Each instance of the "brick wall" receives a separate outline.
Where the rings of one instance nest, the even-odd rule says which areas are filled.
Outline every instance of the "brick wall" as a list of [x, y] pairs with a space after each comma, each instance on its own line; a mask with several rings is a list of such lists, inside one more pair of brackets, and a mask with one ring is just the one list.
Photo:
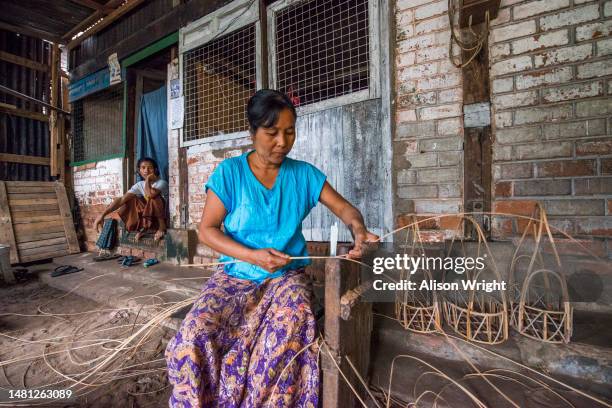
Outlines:
[[[447, 13], [447, 0], [434, 1], [428, 0], [399, 0], [396, 5], [397, 44], [396, 53], [396, 130], [393, 143], [394, 155], [395, 215], [400, 226], [405, 222], [407, 213], [455, 213], [463, 211], [463, 135], [462, 112], [462, 81], [461, 70], [452, 65], [448, 57], [450, 31]], [[441, 233], [429, 233], [432, 240], [443, 238]], [[445, 219], [442, 225], [429, 225], [433, 228], [447, 227], [444, 223], [451, 220]]]
[[[197, 229], [200, 221], [206, 198], [204, 190], [204, 185], [216, 167], [222, 160], [239, 155], [248, 149], [251, 144], [250, 138], [244, 138], [221, 142], [216, 142], [192, 146], [188, 148], [187, 153], [188, 183], [188, 209], [189, 215], [188, 228]], [[199, 244], [194, 259], [194, 263], [206, 263], [213, 262], [219, 255], [206, 246]]]
[[84, 235], [81, 240], [86, 246], [88, 250], [95, 250], [95, 242], [97, 239], [97, 234], [92, 227], [95, 220], [111, 202], [113, 198], [123, 195], [122, 176], [122, 159], [118, 158], [80, 166], [73, 169], [73, 174], [75, 198], [78, 204], [81, 216], [81, 224], [84, 229]]
[[[612, 111], [612, 62], [609, 57], [612, 50], [612, 1], [556, 0], [526, 1], [502, 0], [501, 9], [490, 35], [490, 68], [494, 141], [493, 150], [493, 198], [495, 211], [529, 214], [536, 200], [543, 203], [554, 225], [573, 235], [612, 236], [612, 143], [610, 118]], [[502, 238], [517, 231], [517, 225], [508, 219], [499, 219], [494, 224], [494, 236]]]

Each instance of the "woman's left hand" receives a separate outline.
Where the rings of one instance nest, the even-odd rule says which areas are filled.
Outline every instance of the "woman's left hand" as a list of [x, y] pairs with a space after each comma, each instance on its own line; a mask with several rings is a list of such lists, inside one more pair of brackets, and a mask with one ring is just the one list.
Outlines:
[[354, 231], [354, 247], [349, 252], [347, 256], [348, 258], [353, 259], [360, 258], [363, 254], [365, 250], [368, 243], [378, 242], [379, 238], [377, 235], [370, 232], [364, 227]]

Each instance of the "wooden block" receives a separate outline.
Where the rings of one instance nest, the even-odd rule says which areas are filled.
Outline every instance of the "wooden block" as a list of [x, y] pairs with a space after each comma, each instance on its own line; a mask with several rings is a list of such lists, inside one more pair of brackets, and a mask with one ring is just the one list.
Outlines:
[[10, 263], [19, 263], [19, 255], [12, 223], [12, 219], [7, 196], [5, 182], [0, 182], [0, 243], [10, 246]]
[[47, 252], [39, 253], [31, 255], [24, 256], [20, 258], [22, 263], [23, 262], [29, 262], [44, 259], [51, 259], [57, 257], [65, 256], [69, 254], [70, 253], [66, 250], [61, 250], [63, 251]]
[[70, 253], [80, 253], [80, 248], [76, 234], [69, 203], [64, 185], [60, 183], [56, 183], [57, 198], [60, 211], [60, 215], [63, 219], [64, 227]]
[[21, 155], [5, 153], [0, 153], [0, 161], [10, 162], [15, 163], [29, 164], [40, 165], [45, 165], [47, 166], [51, 163], [48, 157], [35, 156]]
[[23, 66], [28, 68], [45, 72], [49, 72], [49, 67], [46, 65], [23, 57], [10, 53], [4, 51], [0, 51], [0, 60], [6, 61], [15, 64]]
[[49, 187], [54, 187], [54, 183], [53, 182], [31, 181], [7, 181], [5, 182], [8, 190], [14, 187], [16, 188], [33, 187], [42, 187], [40, 188]]

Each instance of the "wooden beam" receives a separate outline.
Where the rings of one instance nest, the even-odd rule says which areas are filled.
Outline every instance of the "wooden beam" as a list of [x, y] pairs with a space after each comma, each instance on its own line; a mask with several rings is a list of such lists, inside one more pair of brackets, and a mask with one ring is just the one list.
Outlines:
[[14, 105], [2, 104], [0, 107], [0, 113], [5, 113], [11, 115], [18, 116], [26, 118], [40, 121], [45, 122], [49, 120], [48, 116], [41, 113], [35, 112], [17, 108], [10, 108]]
[[66, 40], [71, 40], [74, 35], [86, 29], [100, 19], [107, 15], [123, 2], [123, 0], [110, 0], [100, 9], [98, 9], [93, 13], [75, 26], [68, 32], [61, 37]]
[[103, 5], [92, 0], [69, 0], [72, 2], [95, 10], [99, 10], [102, 9]]
[[72, 49], [78, 45], [87, 38], [107, 27], [115, 21], [123, 16], [144, 2], [144, 0], [131, 0], [126, 3], [111, 13], [106, 17], [99, 23], [83, 34], [77, 38], [71, 41], [67, 45], [68, 49]]
[[[60, 173], [60, 160], [58, 156], [58, 149], [60, 142], [58, 120], [58, 114], [56, 110], [52, 110], [50, 113], [50, 173], [51, 177], [58, 177]], [[53, 44], [52, 50], [51, 67], [51, 85], [50, 102], [53, 107], [57, 108], [58, 104], [61, 86], [61, 82], [59, 74], [60, 52], [58, 44]]]
[[[5, 92], [9, 94], [28, 101], [33, 102], [42, 106], [52, 109], [56, 110], [66, 115], [70, 115], [70, 112], [51, 105], [45, 102], [39, 100], [30, 96], [26, 95], [7, 87], [0, 84], [0, 92]], [[17, 106], [5, 104], [0, 104], [0, 106], [3, 105], [6, 107], [11, 107], [15, 110]]]
[[23, 66], [27, 68], [45, 72], [49, 72], [49, 66], [20, 56], [3, 51], [0, 51], [0, 60]]
[[8, 202], [8, 195], [7, 195], [5, 182], [0, 181], [0, 244], [10, 245], [10, 263], [19, 263], [19, 256], [12, 222], [11, 213]]
[[50, 165], [50, 159], [47, 157], [34, 156], [20, 155], [4, 153], [0, 153], [0, 161], [7, 162], [25, 164], [43, 165], [47, 166]]
[[9, 31], [25, 35], [32, 37], [63, 44], [67, 42], [54, 34], [46, 32], [41, 30], [28, 27], [17, 26], [4, 22], [0, 21], [0, 28]]

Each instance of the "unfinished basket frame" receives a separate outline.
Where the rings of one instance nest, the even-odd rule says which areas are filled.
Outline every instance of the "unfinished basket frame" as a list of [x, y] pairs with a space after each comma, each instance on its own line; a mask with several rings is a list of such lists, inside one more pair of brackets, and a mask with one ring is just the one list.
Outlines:
[[[541, 254], [542, 240], [545, 232], [549, 239], [556, 262], [560, 268], [561, 263], [549, 225], [546, 213], [540, 203], [536, 203], [532, 217], [530, 218], [514, 253], [509, 272], [509, 284], [511, 292], [510, 303], [510, 322], [512, 327], [524, 336], [550, 343], [569, 343], [573, 329], [573, 310], [569, 301], [569, 296], [565, 277], [556, 271], [544, 268], [544, 262]], [[536, 299], [529, 298], [529, 294], [534, 277], [542, 274], [546, 291]], [[561, 290], [559, 304], [555, 305], [553, 301], [547, 301], [546, 297], [550, 295], [551, 286], [549, 278], [551, 274], [558, 282]], [[515, 279], [516, 267], [520, 259], [529, 258], [530, 260], [524, 280], [521, 284]], [[532, 233], [535, 243], [532, 255], [518, 255], [520, 249], [529, 233]], [[535, 270], [536, 260], [540, 269]]]
[[[446, 323], [450, 325], [456, 333], [470, 341], [486, 344], [499, 344], [508, 339], [508, 311], [506, 295], [504, 291], [499, 291], [499, 299], [488, 293], [482, 293], [477, 297], [474, 290], [469, 290], [467, 299], [450, 299], [445, 296], [443, 303], [443, 310]], [[473, 224], [478, 234], [478, 255], [480, 255], [480, 246], [484, 245], [492, 265], [494, 276], [501, 283], [501, 277], [483, 232], [479, 225], [473, 218], [467, 216], [463, 217]], [[481, 269], [471, 278], [470, 271], [466, 271], [467, 278], [477, 280], [485, 269]], [[451, 249], [454, 242], [454, 238], [451, 242]]]
[[[441, 326], [441, 313], [436, 290], [431, 291], [431, 299], [426, 296], [420, 296], [420, 291], [404, 290], [396, 294], [395, 309], [396, 313], [396, 317], [404, 329], [423, 334], [437, 332]], [[421, 241], [417, 218], [413, 215], [412, 220], [412, 237], [411, 256], [413, 256], [418, 248], [424, 254], [424, 248]], [[409, 272], [402, 270], [400, 273], [400, 281], [406, 280], [409, 281], [413, 276]], [[432, 280], [431, 272], [427, 269], [422, 269], [426, 279]], [[407, 232], [406, 243], [407, 243], [411, 231]]]
[[[540, 269], [531, 272], [525, 279], [521, 292], [521, 296], [518, 307], [517, 329], [519, 333], [530, 338], [550, 343], [569, 343], [573, 329], [573, 310], [570, 304], [568, 291], [566, 282], [563, 276], [555, 271], [547, 269]], [[553, 302], [542, 302], [543, 295], [534, 300], [528, 299], [529, 289], [534, 277], [540, 274], [546, 276], [550, 275], [557, 279], [561, 288], [561, 304], [558, 308], [554, 308]], [[546, 303], [546, 308], [539, 307], [536, 305]], [[547, 284], [549, 280], [545, 278]]]

